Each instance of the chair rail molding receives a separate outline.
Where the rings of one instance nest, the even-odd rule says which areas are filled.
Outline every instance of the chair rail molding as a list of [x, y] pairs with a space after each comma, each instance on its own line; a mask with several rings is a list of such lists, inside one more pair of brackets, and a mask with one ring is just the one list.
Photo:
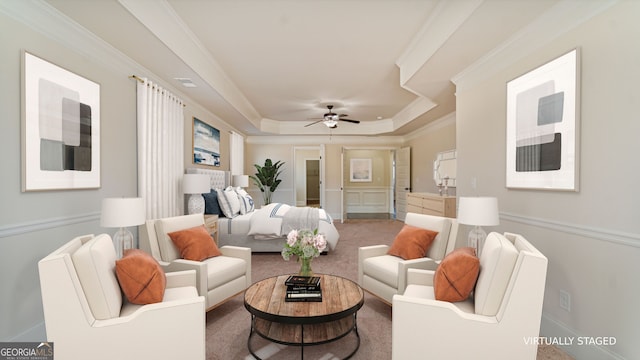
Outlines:
[[6, 225], [0, 227], [0, 238], [4, 238], [17, 235], [56, 228], [80, 223], [84, 223], [94, 221], [99, 221], [101, 213], [99, 211], [80, 215], [73, 215], [62, 217], [48, 218], [30, 222]]
[[517, 214], [505, 212], [500, 212], [500, 219], [543, 228], [591, 238], [596, 240], [600, 240], [622, 245], [640, 248], [640, 234], [629, 233], [607, 229], [593, 227], [546, 219], [525, 216]]

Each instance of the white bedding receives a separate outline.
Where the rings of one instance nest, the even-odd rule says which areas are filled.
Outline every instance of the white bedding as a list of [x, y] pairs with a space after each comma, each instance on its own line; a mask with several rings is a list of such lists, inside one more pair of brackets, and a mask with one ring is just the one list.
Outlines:
[[[291, 206], [277, 203], [268, 205], [249, 213], [231, 218], [219, 218], [218, 222], [219, 236], [219, 245], [249, 246], [255, 251], [272, 251], [276, 252], [281, 251], [287, 233], [292, 229], [282, 229], [282, 220], [284, 215]], [[318, 232], [324, 234], [327, 241], [329, 250], [334, 250], [339, 238], [338, 232], [334, 225], [331, 217], [323, 209], [319, 209]]]

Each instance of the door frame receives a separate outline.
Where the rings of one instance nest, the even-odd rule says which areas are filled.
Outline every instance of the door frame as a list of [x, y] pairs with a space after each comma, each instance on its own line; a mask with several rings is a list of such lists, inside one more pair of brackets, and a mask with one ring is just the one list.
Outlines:
[[[345, 165], [345, 151], [352, 150], [387, 150], [392, 151], [392, 160], [395, 152], [402, 147], [396, 146], [342, 146], [341, 151], [341, 168], [340, 191], [340, 199], [341, 197], [340, 205], [341, 223], [346, 219], [346, 211], [344, 191]], [[390, 177], [392, 178], [392, 188], [395, 187], [395, 162], [396, 161], [391, 161]], [[391, 190], [390, 203], [393, 209], [388, 209], [394, 213], [396, 213], [395, 204], [395, 193]]]
[[[297, 182], [298, 176], [305, 176], [305, 187], [306, 185], [306, 159], [318, 159], [320, 172], [319, 177], [320, 187], [319, 191], [320, 203], [320, 208], [324, 208], [325, 204], [325, 185], [324, 187], [325, 179], [325, 158], [324, 154], [325, 150], [324, 143], [317, 146], [293, 146], [293, 153], [294, 164], [293, 169], [293, 198], [294, 204], [297, 204]], [[302, 156], [298, 154], [298, 151], [318, 151], [319, 157], [317, 158], [310, 158], [307, 156]], [[296, 165], [299, 158], [300, 159], [304, 160], [305, 166], [298, 170]]]

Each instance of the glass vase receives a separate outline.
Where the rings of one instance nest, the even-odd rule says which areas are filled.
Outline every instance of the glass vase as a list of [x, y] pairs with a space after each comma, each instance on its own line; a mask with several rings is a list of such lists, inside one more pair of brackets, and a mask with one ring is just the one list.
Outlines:
[[299, 271], [299, 275], [302, 276], [312, 276], [313, 274], [311, 267], [312, 258], [311, 257], [307, 258], [302, 257], [298, 260], [300, 260], [301, 266]]

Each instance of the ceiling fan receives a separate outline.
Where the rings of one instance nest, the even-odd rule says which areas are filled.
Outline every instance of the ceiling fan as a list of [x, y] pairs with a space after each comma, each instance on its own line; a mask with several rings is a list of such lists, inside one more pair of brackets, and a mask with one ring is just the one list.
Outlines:
[[357, 124], [361, 122], [359, 120], [355, 120], [343, 118], [349, 116], [346, 114], [337, 114], [332, 112], [333, 105], [327, 105], [327, 106], [329, 112], [324, 114], [322, 118], [312, 123], [305, 125], [307, 127], [315, 124], [321, 122], [323, 122], [327, 127], [332, 129], [337, 128], [338, 121], [344, 121], [353, 123]]

